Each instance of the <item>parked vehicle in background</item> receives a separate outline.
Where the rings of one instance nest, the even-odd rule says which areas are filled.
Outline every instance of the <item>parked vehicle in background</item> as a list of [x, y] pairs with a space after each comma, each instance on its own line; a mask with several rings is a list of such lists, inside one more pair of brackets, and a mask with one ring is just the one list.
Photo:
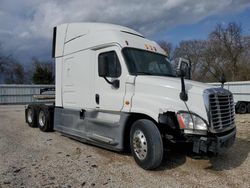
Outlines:
[[[237, 81], [233, 82], [228, 82], [224, 83], [224, 88], [232, 92], [234, 97], [234, 101], [236, 113], [244, 114], [246, 113], [250, 113], [250, 81]], [[217, 82], [215, 83], [208, 83], [211, 85], [220, 87], [221, 85], [222, 84]]]
[[54, 28], [53, 47], [53, 57], [55, 58], [56, 76], [55, 105], [28, 105], [26, 109], [26, 122], [33, 127], [37, 126], [43, 131], [56, 130], [70, 137], [102, 147], [113, 150], [120, 151], [130, 148], [134, 158], [138, 165], [145, 169], [153, 169], [158, 167], [161, 163], [166, 145], [168, 143], [188, 142], [193, 144], [193, 151], [197, 153], [208, 152], [218, 153], [232, 146], [236, 133], [233, 97], [230, 91], [222, 88], [213, 88], [209, 85], [202, 83], [184, 79], [190, 77], [190, 62], [184, 59], [179, 60], [178, 78], [173, 72], [172, 67], [163, 49], [155, 42], [147, 39], [141, 34], [129, 28], [116, 25], [95, 23], [74, 23], [60, 25]]

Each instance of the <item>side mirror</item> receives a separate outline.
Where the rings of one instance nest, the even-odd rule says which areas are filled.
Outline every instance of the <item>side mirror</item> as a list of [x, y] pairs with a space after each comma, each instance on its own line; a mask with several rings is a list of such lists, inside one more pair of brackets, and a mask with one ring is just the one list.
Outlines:
[[106, 77], [108, 74], [109, 67], [108, 62], [109, 61], [99, 61], [98, 64], [98, 73], [100, 77]]
[[177, 72], [177, 76], [182, 77], [187, 79], [191, 79], [191, 65], [189, 61], [189, 60], [182, 58], [180, 58], [178, 63]]
[[120, 84], [119, 80], [116, 80], [110, 81], [106, 78], [109, 74], [109, 66], [108, 61], [99, 61], [98, 64], [98, 72], [99, 76], [104, 78], [106, 82], [110, 84], [115, 88], [119, 88]]

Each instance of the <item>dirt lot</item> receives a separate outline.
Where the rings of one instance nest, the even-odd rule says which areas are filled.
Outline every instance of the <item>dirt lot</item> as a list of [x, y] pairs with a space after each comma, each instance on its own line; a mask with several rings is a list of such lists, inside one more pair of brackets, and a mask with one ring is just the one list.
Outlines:
[[78, 142], [63, 136], [59, 133], [55, 132], [49, 133], [44, 133], [35, 128], [29, 128], [24, 119], [24, 106], [0, 106], [0, 187], [87, 187], [218, 187], [250, 187], [250, 115], [237, 115], [237, 138], [233, 147], [225, 154], [210, 158], [206, 157], [196, 157], [189, 154], [181, 148], [173, 149], [168, 150], [165, 161], [161, 168], [156, 171], [146, 171], [137, 166], [131, 155], [117, 153], [89, 145]]

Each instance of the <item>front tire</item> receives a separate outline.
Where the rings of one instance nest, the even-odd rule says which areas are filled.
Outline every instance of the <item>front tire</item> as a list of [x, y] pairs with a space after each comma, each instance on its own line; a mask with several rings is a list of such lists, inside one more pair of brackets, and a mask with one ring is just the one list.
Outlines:
[[138, 120], [132, 125], [130, 133], [130, 145], [132, 154], [137, 164], [141, 167], [146, 170], [150, 170], [159, 167], [162, 161], [163, 155], [163, 144], [160, 132], [155, 124], [151, 121], [147, 119], [140, 119], [142, 120]]

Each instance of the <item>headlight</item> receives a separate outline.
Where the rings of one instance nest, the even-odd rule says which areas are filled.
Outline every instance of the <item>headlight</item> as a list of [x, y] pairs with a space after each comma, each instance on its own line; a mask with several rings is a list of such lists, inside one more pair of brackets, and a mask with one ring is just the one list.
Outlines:
[[178, 114], [177, 112], [178, 121], [181, 129], [184, 129], [184, 132], [187, 133], [195, 133], [197, 134], [202, 133], [204, 134], [207, 130], [207, 125], [205, 121], [200, 117], [197, 115], [191, 113], [191, 114], [187, 112], [179, 112]]

